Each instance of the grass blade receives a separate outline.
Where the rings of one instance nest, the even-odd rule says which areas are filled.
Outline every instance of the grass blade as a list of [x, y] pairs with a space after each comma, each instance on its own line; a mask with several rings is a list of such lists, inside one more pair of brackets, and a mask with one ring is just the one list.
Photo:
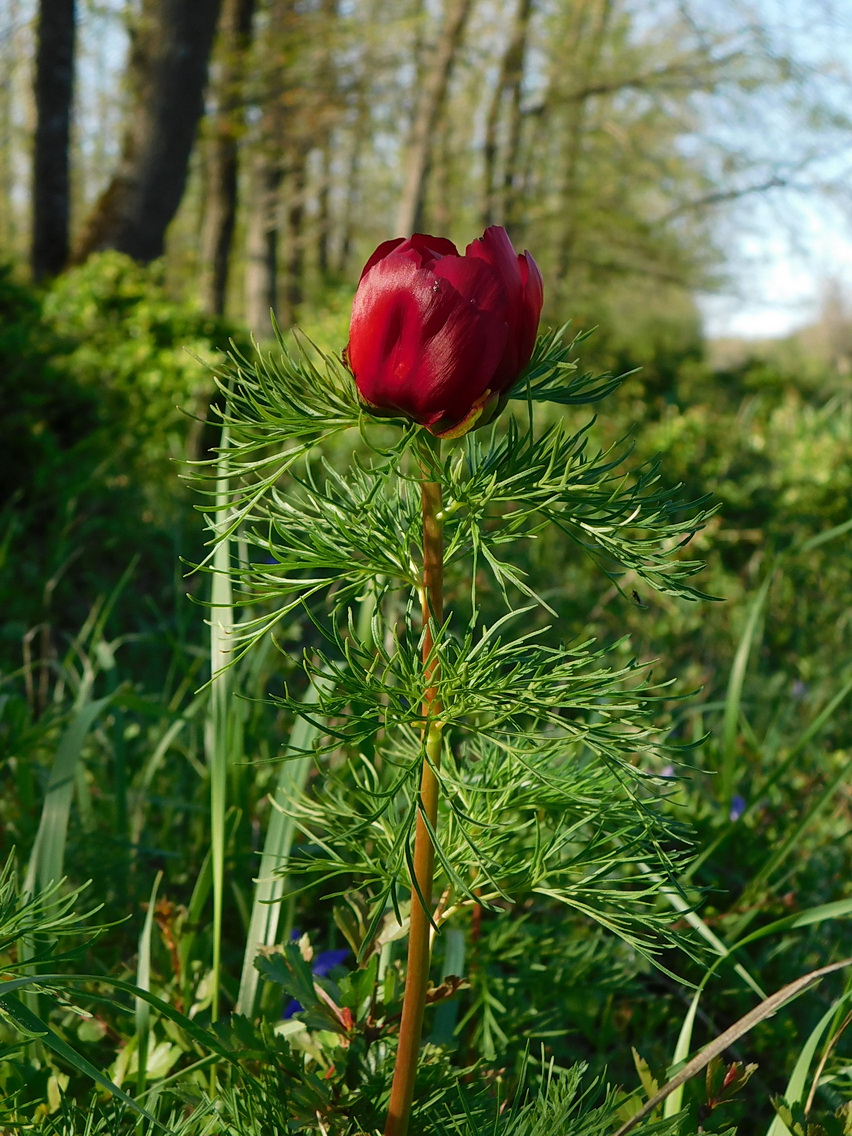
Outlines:
[[59, 743], [51, 771], [39, 824], [25, 879], [24, 889], [32, 894], [44, 890], [64, 877], [64, 858], [70, 812], [75, 782], [76, 769], [81, 758], [84, 741], [96, 720], [116, 695], [112, 694], [96, 701], [87, 701], [77, 708]]
[[[825, 1013], [809, 1036], [799, 1055], [783, 1095], [788, 1104], [804, 1103], [804, 1093], [808, 1074], [821, 1038], [834, 1019], [839, 1009], [852, 998], [852, 991], [848, 991]], [[781, 1116], [777, 1114], [768, 1129], [767, 1136], [793, 1136], [789, 1128]]]
[[[272, 808], [254, 892], [244, 955], [236, 1012], [251, 1017], [255, 1008], [259, 976], [254, 964], [259, 948], [272, 945], [277, 941], [281, 906], [286, 886], [284, 871], [291, 851], [295, 830], [291, 817], [280, 808]], [[304, 755], [283, 760], [272, 799], [273, 804], [286, 801], [303, 790], [313, 760], [308, 753], [319, 728], [305, 718], [300, 718], [294, 723], [289, 740], [289, 753]], [[309, 687], [304, 699], [304, 706], [315, 704], [323, 690], [331, 687], [331, 680], [319, 681]]]
[[[211, 671], [210, 698], [204, 734], [206, 755], [210, 781], [210, 822], [213, 905], [212, 1013], [214, 1021], [220, 1016], [221, 955], [224, 890], [225, 828], [228, 770], [230, 762], [237, 760], [242, 748], [239, 733], [239, 716], [233, 705], [233, 672], [230, 666], [234, 619], [231, 568], [231, 535], [226, 535], [217, 539], [212, 559], [210, 634], [210, 659]], [[216, 469], [216, 506], [214, 524], [217, 534], [225, 531], [228, 517], [229, 485], [229, 430], [224, 426]]]
[[[163, 874], [161, 870], [156, 875], [149, 900], [147, 912], [139, 942], [139, 956], [137, 968], [137, 984], [141, 990], [150, 991], [152, 935], [157, 894]], [[136, 1092], [140, 1094], [145, 1093], [147, 1078], [147, 1066], [150, 1018], [150, 1005], [142, 999], [136, 997], [135, 1018], [138, 1053]]]
[[[731, 956], [732, 950], [715, 933], [676, 889], [664, 883], [658, 874], [651, 871], [648, 866], [640, 862], [638, 866], [643, 873], [653, 880], [659, 887], [660, 893], [667, 901], [713, 949], [719, 957], [719, 961]], [[765, 998], [765, 993], [758, 983], [740, 963], [734, 962], [734, 969], [750, 989], [760, 998]]]
[[[823, 727], [833, 720], [838, 708], [844, 704], [852, 691], [852, 678], [841, 688], [808, 724], [799, 736], [792, 744], [782, 761], [775, 763], [772, 771], [766, 780], [756, 786], [750, 802], [740, 817], [740, 822], [745, 821], [759, 809], [769, 790], [783, 778], [798, 756], [808, 743], [822, 731]], [[736, 826], [729, 825], [690, 863], [682, 877], [685, 882], [691, 880], [705, 863], [717, 854], [720, 848], [728, 842], [737, 831]]]
[[[204, 912], [212, 887], [213, 878], [212, 859], [212, 851], [208, 850], [203, 859], [199, 869], [187, 909], [186, 930], [182, 937], [178, 948], [182, 973], [186, 980], [189, 975], [201, 929], [205, 927]], [[230, 845], [240, 821], [241, 815], [238, 810], [231, 809], [226, 816], [224, 842], [226, 848]], [[184, 989], [184, 995], [189, 999], [190, 993], [189, 989]]]
[[[458, 928], [449, 927], [442, 929], [441, 935], [445, 940], [444, 959], [441, 974], [441, 978], [464, 975], [466, 944], [464, 932]], [[449, 1045], [453, 1039], [458, 1015], [459, 1005], [458, 999], [453, 999], [439, 1004], [435, 1010], [432, 1030], [428, 1040], [438, 1045]]]
[[[852, 913], [852, 898], [814, 907], [776, 921], [761, 928], [726, 949], [726, 957], [748, 944], [771, 935], [843, 917]], [[694, 995], [680, 1031], [670, 1067], [674, 1069], [686, 1059], [690, 1049], [699, 1000], [710, 979], [723, 961], [721, 956], [709, 967]], [[663, 1113], [665, 1118], [675, 1117], [682, 1106], [683, 1085], [679, 1085], [666, 1100]]]
[[772, 1016], [788, 1002], [797, 997], [816, 982], [827, 975], [852, 965], [852, 958], [848, 958], [813, 971], [795, 980], [764, 1000], [707, 1045], [694, 1057], [633, 1116], [618, 1129], [613, 1136], [625, 1136], [660, 1105], [670, 1094], [704, 1069], [709, 1063], [761, 1022]]
[[720, 794], [723, 806], [729, 808], [733, 797], [736, 778], [736, 745], [745, 679], [751, 653], [756, 640], [762, 613], [775, 572], [770, 571], [751, 606], [747, 620], [736, 651], [727, 688], [722, 728], [722, 756]]
[[780, 844], [774, 848], [760, 869], [754, 874], [739, 901], [740, 905], [747, 909], [733, 927], [732, 934], [737, 937], [741, 936], [746, 927], [757, 917], [758, 911], [754, 908], [748, 909], [753, 899], [770, 880], [789, 857], [799, 849], [803, 835], [821, 813], [833, 799], [838, 789], [848, 783], [852, 762], [850, 760], [829, 782], [796, 826], [791, 829]]
[[[695, 992], [681, 1028], [675, 1048], [670, 1069], [675, 1069], [682, 1063], [686, 1061], [692, 1045], [692, 1039], [698, 1006], [704, 987], [703, 983]], [[669, 1119], [677, 1115], [681, 1111], [684, 1083], [675, 1088], [665, 1101], [663, 1111], [663, 1119]]]

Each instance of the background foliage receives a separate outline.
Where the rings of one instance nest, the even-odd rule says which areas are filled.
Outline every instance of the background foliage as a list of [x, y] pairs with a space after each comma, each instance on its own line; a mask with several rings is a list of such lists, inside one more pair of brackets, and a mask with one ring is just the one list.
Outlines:
[[[334, 896], [313, 885], [275, 904], [290, 887], [271, 867], [313, 857], [312, 843], [271, 802], [320, 785], [307, 751], [317, 739], [297, 659], [318, 647], [320, 608], [294, 607], [233, 669], [212, 684], [235, 597], [196, 565], [208, 554], [198, 503], [182, 477], [221, 440], [213, 374], [232, 340], [253, 366], [249, 330], [268, 342], [274, 306], [292, 349], [295, 324], [332, 356], [345, 346], [351, 291], [375, 243], [414, 226], [464, 242], [495, 221], [538, 258], [546, 280], [547, 322], [595, 332], [577, 346], [581, 368], [629, 375], [598, 408], [536, 406], [535, 427], [587, 432], [590, 453], [630, 436], [632, 465], [661, 456], [660, 483], [692, 501], [708, 493], [719, 510], [678, 556], [707, 562], [694, 584], [717, 599], [689, 602], [651, 588], [635, 570], [607, 581], [564, 531], [500, 546], [511, 572], [526, 572], [556, 615], [524, 615], [545, 641], [594, 636], [615, 668], [650, 661], [663, 689], [653, 717], [676, 751], [652, 762], [666, 789], [660, 818], [692, 833], [694, 857], [674, 890], [652, 883], [655, 917], [692, 942], [692, 953], [666, 947], [656, 968], [633, 946], [541, 894], [465, 909], [439, 939], [419, 1096], [432, 1131], [447, 1134], [555, 1132], [607, 1136], [685, 1057], [787, 982], [848, 954], [852, 661], [849, 606], [852, 313], [841, 283], [828, 281], [816, 320], [784, 341], [707, 343], [698, 298], [736, 270], [736, 251], [773, 207], [788, 225], [805, 193], [843, 204], [848, 193], [848, 64], [837, 49], [842, 23], [828, 4], [809, 5], [805, 32], [785, 5], [624, 0], [463, 0], [400, 4], [224, 0], [202, 119], [162, 261], [137, 263], [112, 239], [100, 251], [82, 248], [140, 99], [125, 49], [146, 18], [180, 8], [154, 0], [77, 4], [75, 125], [67, 151], [71, 257], [29, 283], [31, 95], [38, 22], [51, 4], [9, 0], [0, 32], [0, 486], [0, 846], [6, 867], [0, 879], [0, 1129], [61, 1134], [171, 1131], [177, 1133], [365, 1132], [381, 1123], [393, 1057], [392, 1018], [401, 992], [399, 927], [382, 922], [366, 970], [354, 965], [370, 924], [366, 900], [353, 875]], [[643, 1123], [646, 1132], [836, 1136], [850, 1131], [849, 982], [840, 971], [759, 1025]], [[281, 503], [303, 494], [316, 536], [326, 523], [321, 497], [287, 471], [275, 482]], [[326, 437], [319, 451], [331, 471], [348, 469], [352, 440]], [[245, 951], [250, 937], [276, 945], [259, 973]], [[502, 614], [503, 599], [481, 574], [483, 616]], [[221, 292], [212, 288], [214, 258], [231, 216]], [[250, 554], [244, 531], [231, 544], [235, 585]], [[284, 1015], [294, 998], [309, 1006], [307, 1032]], [[259, 431], [257, 458], [281, 459], [270, 434]], [[149, 1110], [146, 1118], [110, 1093], [106, 1078]], [[37, 970], [40, 989], [6, 985]], [[336, 602], [362, 597], [351, 580]], [[247, 615], [271, 616], [259, 596]], [[318, 379], [302, 371], [308, 401]], [[789, 1102], [782, 1125], [772, 1099]]]
[[[689, 546], [709, 563], [697, 583], [724, 601], [691, 603], [651, 591], [630, 573], [611, 587], [565, 537], [505, 547], [557, 613], [555, 633], [595, 634], [615, 663], [656, 657], [655, 677], [677, 679], [671, 695], [692, 694], [658, 706], [661, 726], [670, 717], [675, 741], [692, 743], [679, 764], [655, 770], [674, 779], [668, 809], [695, 830], [696, 865], [685, 875], [686, 896], [698, 902], [705, 946], [694, 960], [672, 951], [662, 959], [679, 980], [650, 967], [636, 951], [541, 897], [522, 900], [507, 912], [468, 914], [437, 952], [467, 977], [461, 991], [434, 1011], [429, 1041], [448, 1048], [460, 1069], [480, 1057], [489, 1069], [480, 1125], [531, 1054], [543, 1051], [562, 1068], [581, 1060], [629, 1090], [639, 1085], [631, 1045], [659, 1076], [671, 1062], [691, 994], [680, 980], [701, 981], [717, 947], [757, 930], [768, 932], [715, 971], [694, 1038], [711, 1036], [754, 1004], [755, 987], [767, 992], [843, 953], [848, 872], [849, 662], [844, 557], [849, 528], [849, 400], [840, 392], [824, 396], [771, 360], [720, 376], [693, 359], [680, 390], [655, 400], [637, 376], [602, 403], [589, 444], [608, 445], [629, 428], [638, 455], [666, 451], [666, 485], [682, 479], [687, 499], [712, 486], [723, 507]], [[192, 368], [163, 366], [195, 317], [164, 299], [158, 281], [108, 255], [99, 284], [94, 260], [68, 302], [89, 313], [90, 332], [114, 351], [113, 428], [107, 433], [89, 396], [92, 353], [60, 334], [61, 287], [41, 297], [10, 284], [18, 337], [39, 364], [30, 374], [78, 376], [67, 388], [90, 417], [75, 450], [75, 479], [49, 478], [51, 515], [70, 514], [80, 478], [93, 524], [120, 525], [120, 539], [74, 580], [73, 603], [62, 601], [46, 632], [6, 638], [7, 668], [2, 695], [4, 840], [28, 856], [58, 761], [74, 770], [59, 861], [73, 884], [92, 878], [86, 898], [114, 924], [59, 968], [138, 984], [142, 958], [148, 958], [150, 989], [183, 1017], [174, 1024], [159, 1003], [150, 1010], [144, 1075], [138, 1071], [139, 1025], [115, 1001], [91, 1004], [78, 987], [71, 1000], [91, 1007], [93, 1019], [41, 995], [39, 1014], [82, 1055], [128, 1090], [158, 1083], [201, 1060], [220, 1035], [211, 1032], [211, 894], [209, 698], [198, 690], [206, 674], [203, 614], [173, 591], [174, 548], [197, 558], [193, 504], [162, 464], [184, 418], [171, 417], [175, 389], [193, 390]], [[292, 738], [294, 671], [269, 638], [231, 673], [226, 814], [221, 839], [225, 886], [221, 958], [224, 1007], [236, 1000], [258, 852], [274, 813], [266, 796], [295, 765], [270, 762]], [[719, 1113], [729, 1123], [770, 1124], [769, 1096], [784, 1093], [797, 1054], [831, 1003], [828, 984], [762, 1025], [733, 1054], [760, 1066], [749, 1086]], [[90, 1076], [54, 1049], [29, 1049], [5, 1058], [4, 1087], [17, 1117], [30, 1116], [37, 1100], [45, 1131], [70, 1132], [83, 1124]], [[236, 1021], [231, 1041], [246, 1052], [206, 1105], [207, 1073], [187, 1073], [177, 1081], [197, 1104], [191, 1132], [233, 1107], [237, 1132], [269, 1124], [272, 1107], [308, 1117], [312, 1108], [260, 1078], [253, 1106], [227, 1094], [251, 1072], [251, 1053], [274, 1053], [286, 1066], [288, 1048]], [[117, 333], [112, 287], [125, 278], [131, 326], [157, 329], [136, 338], [161, 366], [162, 430], [149, 435], [132, 410], [120, 417], [127, 340]], [[314, 951], [346, 950], [362, 916], [356, 891], [342, 905], [309, 888], [285, 908], [276, 934], [280, 943], [294, 926], [308, 932]], [[10, 539], [3, 585], [23, 628], [44, 624], [43, 595], [26, 581]], [[154, 515], [141, 526], [100, 472], [110, 453], [140, 452], [131, 491]], [[829, 1054], [814, 1107], [827, 1119], [849, 1094], [841, 1039]], [[438, 1049], [424, 1070], [433, 1117], [457, 1115]], [[32, 478], [68, 465], [60, 420], [31, 462]], [[297, 655], [317, 634], [296, 611], [277, 625], [277, 642]], [[358, 1092], [343, 1109], [355, 1124], [377, 1124], [387, 1083], [381, 1076], [367, 1113]], [[322, 1108], [364, 1077], [356, 1046], [345, 1063], [328, 1052], [342, 1080]], [[283, 974], [284, 994], [262, 981], [258, 1009], [273, 1023], [294, 981]], [[358, 994], [346, 986], [354, 953], [338, 964], [335, 990], [357, 1018]], [[7, 507], [11, 532], [34, 525], [29, 494]], [[560, 416], [573, 432], [589, 418], [580, 408], [543, 410], [542, 426]], [[135, 557], [152, 568], [159, 592], [139, 573], [117, 578]], [[697, 1083], [686, 1091], [693, 1118], [706, 1093]], [[118, 1131], [122, 1123], [102, 1101], [104, 1131]], [[331, 439], [324, 449], [332, 467], [347, 456]], [[206, 577], [191, 576], [188, 586], [205, 595]], [[204, 1032], [186, 1037], [187, 1020]], [[157, 1108], [172, 1109], [167, 1091]]]

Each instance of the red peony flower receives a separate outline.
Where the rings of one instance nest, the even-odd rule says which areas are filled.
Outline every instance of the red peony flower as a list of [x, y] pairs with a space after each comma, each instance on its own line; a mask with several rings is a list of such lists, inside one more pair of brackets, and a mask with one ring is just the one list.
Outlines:
[[419, 234], [382, 243], [367, 261], [355, 296], [345, 357], [364, 403], [382, 415], [405, 415], [440, 437], [457, 437], [494, 418], [506, 396], [532, 356], [542, 305], [543, 287], [540, 271], [529, 253], [517, 255], [503, 227], [492, 226], [468, 246], [463, 256], [448, 239]]

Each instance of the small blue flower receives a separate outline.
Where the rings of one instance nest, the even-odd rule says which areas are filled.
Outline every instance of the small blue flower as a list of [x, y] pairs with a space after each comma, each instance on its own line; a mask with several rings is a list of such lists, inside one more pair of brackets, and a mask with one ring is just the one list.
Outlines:
[[312, 964], [312, 973], [318, 977], [325, 977], [336, 967], [341, 965], [349, 955], [350, 951], [346, 948], [324, 950], [316, 955]]
[[730, 822], [735, 822], [740, 819], [747, 807], [747, 803], [743, 795], [735, 794], [731, 802], [729, 816]]

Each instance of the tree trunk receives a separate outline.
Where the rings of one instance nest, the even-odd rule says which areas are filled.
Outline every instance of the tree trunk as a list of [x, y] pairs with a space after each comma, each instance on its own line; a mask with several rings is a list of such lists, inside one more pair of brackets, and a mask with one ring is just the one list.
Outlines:
[[143, 0], [140, 18], [132, 33], [128, 71], [129, 85], [132, 95], [131, 110], [117, 171], [96, 205], [86, 225], [74, 257], [78, 263], [101, 249], [113, 248], [145, 264], [163, 254], [166, 230], [178, 209], [185, 187], [190, 156], [203, 105], [203, 97], [220, 0]]
[[360, 189], [362, 160], [368, 139], [370, 123], [369, 103], [363, 92], [359, 92], [357, 114], [352, 132], [351, 147], [348, 158], [345, 186], [346, 190], [343, 201], [340, 229], [339, 257], [337, 263], [337, 272], [343, 278], [349, 270], [353, 249], [353, 237], [356, 216], [361, 205], [361, 194]]
[[333, 175], [333, 140], [340, 117], [340, 94], [338, 89], [337, 58], [334, 49], [334, 38], [339, 22], [339, 0], [322, 0], [318, 15], [319, 23], [317, 30], [320, 46], [318, 61], [318, 79], [322, 102], [319, 116], [323, 126], [317, 139], [317, 147], [320, 152], [320, 171], [316, 197], [317, 225], [317, 266], [320, 278], [323, 283], [327, 282], [330, 275], [332, 230], [331, 190]]
[[[498, 223], [505, 224], [509, 193], [517, 172], [521, 119], [521, 93], [527, 37], [534, 0], [519, 0], [511, 36], [501, 60], [500, 72], [487, 115], [484, 143], [484, 196], [482, 216], [483, 227]], [[507, 92], [510, 98], [508, 135], [502, 161], [502, 177], [498, 179], [498, 133], [501, 111]]]
[[246, 244], [247, 261], [245, 282], [246, 290], [246, 321], [251, 332], [258, 340], [267, 340], [271, 334], [270, 310], [277, 309], [278, 291], [279, 199], [282, 176], [281, 163], [268, 152], [260, 151], [255, 158], [250, 190], [250, 205]]
[[[357, 73], [351, 85], [354, 102], [354, 114], [349, 125], [345, 126], [341, 136], [346, 140], [340, 148], [345, 152], [344, 191], [340, 208], [338, 227], [338, 254], [335, 261], [336, 273], [343, 278], [361, 266], [352, 264], [357, 219], [365, 208], [362, 191], [362, 172], [372, 135], [372, 115], [375, 103], [372, 93], [372, 85], [379, 66], [375, 45], [366, 36], [360, 45], [360, 56]], [[371, 0], [366, 9], [370, 22], [379, 23], [383, 10], [381, 0]]]
[[465, 24], [472, 7], [472, 0], [447, 0], [444, 20], [434, 51], [432, 63], [422, 82], [421, 92], [412, 126], [408, 149], [404, 185], [398, 215], [398, 232], [407, 236], [423, 227], [424, 204], [436, 128], [446, 100], [453, 66], [462, 37]]
[[[16, 71], [24, 55], [19, 46], [20, 35], [15, 30], [26, 24], [20, 13], [20, 0], [7, 0], [5, 11], [9, 32], [0, 36], [0, 244], [4, 248], [9, 259], [17, 259], [20, 247], [20, 227], [16, 197], [17, 180], [16, 173], [18, 147], [17, 143], [15, 83]], [[23, 249], [24, 255], [29, 253], [29, 249]]]
[[583, 151], [588, 141], [588, 120], [591, 104], [590, 95], [583, 93], [583, 88], [594, 91], [594, 82], [606, 43], [606, 38], [614, 11], [614, 0], [601, 0], [597, 5], [590, 4], [581, 11], [581, 19], [575, 37], [576, 51], [572, 53], [575, 63], [573, 75], [578, 97], [569, 100], [569, 121], [564, 151], [565, 163], [561, 194], [564, 204], [563, 225], [556, 249], [555, 277], [559, 281], [566, 280], [573, 266], [572, 261], [580, 230], [580, 219], [577, 214], [576, 202], [581, 199]]
[[31, 265], [33, 278], [37, 280], [60, 273], [67, 264], [69, 251], [70, 184], [69, 163], [70, 124], [74, 81], [75, 37], [75, 0], [40, 0], [34, 83], [36, 122], [32, 169], [32, 211]]
[[280, 319], [283, 326], [292, 326], [297, 320], [299, 308], [304, 298], [304, 232], [305, 198], [307, 183], [306, 170], [307, 152], [295, 147], [291, 157], [286, 185], [285, 231], [286, 253], [282, 294], [280, 300]]
[[241, 104], [246, 70], [247, 55], [251, 41], [256, 0], [224, 0], [220, 30], [222, 49], [221, 70], [218, 79], [218, 105], [209, 152], [208, 180], [204, 228], [202, 239], [202, 260], [204, 267], [202, 294], [205, 310], [214, 315], [223, 315], [226, 307], [228, 278], [238, 199], [239, 147], [242, 130]]
[[320, 183], [317, 190], [317, 266], [321, 282], [327, 283], [330, 277], [332, 225], [331, 198], [332, 164], [331, 153], [331, 137], [325, 140], [321, 153], [320, 174]]
[[522, 202], [520, 184], [522, 180], [521, 165], [521, 133], [523, 120], [521, 103], [526, 51], [530, 22], [534, 6], [533, 0], [520, 0], [507, 64], [507, 84], [509, 95], [508, 127], [502, 185], [502, 222], [516, 238], [520, 237]]
[[453, 194], [451, 186], [451, 159], [449, 131], [449, 124], [445, 118], [439, 121], [432, 147], [433, 158], [431, 168], [429, 192], [429, 209], [430, 223], [436, 233], [447, 233], [451, 228], [455, 214], [453, 207]]

